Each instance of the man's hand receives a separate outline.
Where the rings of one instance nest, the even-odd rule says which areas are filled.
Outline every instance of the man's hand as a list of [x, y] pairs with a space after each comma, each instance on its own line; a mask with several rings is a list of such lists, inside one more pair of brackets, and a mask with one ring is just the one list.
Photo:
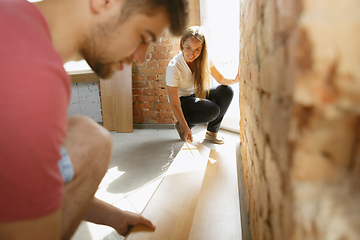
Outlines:
[[146, 226], [149, 228], [155, 230], [156, 226], [152, 224], [152, 222], [141, 215], [139, 214], [127, 211], [120, 210], [120, 215], [118, 211], [117, 213], [119, 214], [115, 215], [112, 215], [113, 219], [109, 219], [112, 223], [111, 225], [120, 235], [125, 236], [128, 232], [132, 226], [140, 225], [141, 224]]
[[125, 236], [132, 226], [140, 225], [145, 225], [151, 229], [155, 229], [155, 226], [151, 222], [151, 221], [145, 218], [141, 215], [136, 213], [131, 212], [122, 210], [114, 206], [96, 198], [95, 197], [92, 204], [90, 207], [85, 220], [98, 224], [105, 225], [109, 226], [115, 229], [121, 235]]

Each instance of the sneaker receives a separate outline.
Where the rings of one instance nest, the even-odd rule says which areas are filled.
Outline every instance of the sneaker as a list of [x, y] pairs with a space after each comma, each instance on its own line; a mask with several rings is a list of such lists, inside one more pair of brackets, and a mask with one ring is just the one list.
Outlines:
[[211, 135], [207, 132], [206, 131], [205, 139], [217, 144], [224, 144], [224, 140], [223, 137], [216, 135], [218, 134], [212, 135]]
[[179, 122], [177, 121], [175, 125], [175, 127], [181, 140], [184, 140], [180, 130]]

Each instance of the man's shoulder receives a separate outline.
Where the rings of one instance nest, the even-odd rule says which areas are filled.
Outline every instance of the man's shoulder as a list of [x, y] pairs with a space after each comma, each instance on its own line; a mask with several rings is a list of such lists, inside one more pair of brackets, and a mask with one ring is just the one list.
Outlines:
[[[15, 66], [18, 70], [14, 76], [19, 75], [23, 75], [28, 71], [34, 72], [40, 70], [44, 71], [48, 70], [57, 72], [62, 70], [65, 75], [67, 74], [63, 68], [63, 60], [54, 47], [52, 41], [49, 28], [41, 12], [32, 4], [23, 0], [6, 1], [0, 0], [0, 18], [0, 22], [6, 22], [6, 24], [0, 24], [0, 32], [7, 32], [0, 39], [0, 60], [2, 63], [0, 67], [2, 72], [8, 72]], [[16, 11], [12, 12], [6, 11], [15, 7], [19, 7]], [[2, 6], [6, 6], [5, 10], [1, 8]]]

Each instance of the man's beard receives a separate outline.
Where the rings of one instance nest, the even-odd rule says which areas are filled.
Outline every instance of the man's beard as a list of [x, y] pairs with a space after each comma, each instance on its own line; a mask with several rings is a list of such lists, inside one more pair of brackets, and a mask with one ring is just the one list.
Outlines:
[[91, 60], [89, 60], [85, 58], [85, 59], [91, 68], [96, 74], [98, 76], [102, 79], [107, 79], [113, 76], [114, 72], [115, 72], [111, 64], [106, 64], [102, 62]]
[[96, 74], [98, 76], [102, 79], [106, 79], [110, 78], [114, 74], [114, 70], [113, 63], [106, 62], [100, 55], [101, 54], [97, 54], [96, 49], [101, 49], [101, 46], [96, 46], [99, 44], [97, 44], [93, 41], [85, 41], [82, 46], [83, 46], [80, 50], [80, 52], [82, 56], [86, 61], [91, 68]]

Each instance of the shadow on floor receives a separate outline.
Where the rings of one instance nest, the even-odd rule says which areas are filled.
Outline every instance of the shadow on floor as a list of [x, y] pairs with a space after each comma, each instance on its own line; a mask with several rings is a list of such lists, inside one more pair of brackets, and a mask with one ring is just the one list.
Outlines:
[[137, 189], [158, 178], [165, 173], [168, 168], [182, 146], [183, 142], [177, 137], [177, 133], [172, 129], [168, 130], [136, 129], [133, 131], [137, 134], [122, 134], [120, 133], [112, 134], [114, 142], [114, 147], [112, 160], [110, 164], [110, 168], [117, 167], [118, 172], [124, 172], [108, 186], [106, 190], [111, 193], [126, 193]]

